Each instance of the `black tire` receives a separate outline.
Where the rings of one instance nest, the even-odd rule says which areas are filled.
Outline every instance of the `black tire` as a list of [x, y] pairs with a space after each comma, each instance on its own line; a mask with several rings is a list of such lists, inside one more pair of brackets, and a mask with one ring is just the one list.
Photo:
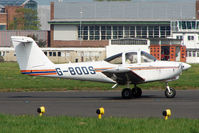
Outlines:
[[141, 97], [142, 93], [142, 92], [141, 88], [137, 87], [136, 87], [132, 89], [132, 93], [133, 97], [137, 98]]
[[165, 96], [168, 98], [174, 98], [176, 94], [176, 90], [172, 88], [170, 88], [170, 93], [167, 88], [165, 91]]
[[128, 88], [124, 88], [122, 91], [122, 98], [126, 99], [130, 99], [132, 96], [132, 90]]

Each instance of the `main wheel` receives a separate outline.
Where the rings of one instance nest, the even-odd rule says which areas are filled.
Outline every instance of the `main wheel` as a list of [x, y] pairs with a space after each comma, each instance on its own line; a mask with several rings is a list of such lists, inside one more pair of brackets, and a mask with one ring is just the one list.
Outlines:
[[122, 98], [126, 99], [130, 99], [132, 96], [132, 90], [128, 88], [124, 88], [122, 91]]
[[132, 95], [137, 98], [141, 97], [142, 93], [142, 92], [141, 88], [137, 87], [136, 87], [132, 89]]
[[165, 96], [168, 98], [174, 98], [176, 94], [176, 93], [175, 89], [171, 88], [170, 89], [170, 93], [167, 88], [165, 91]]

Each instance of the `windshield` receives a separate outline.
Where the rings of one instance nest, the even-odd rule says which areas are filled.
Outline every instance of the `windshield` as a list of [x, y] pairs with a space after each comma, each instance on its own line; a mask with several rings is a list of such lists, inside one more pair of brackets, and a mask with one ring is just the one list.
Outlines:
[[106, 61], [112, 64], [122, 64], [122, 53], [118, 53], [120, 54], [117, 54], [105, 59], [105, 61]]
[[141, 61], [142, 63], [147, 62], [152, 62], [156, 61], [156, 58], [153, 56], [143, 51], [141, 51]]

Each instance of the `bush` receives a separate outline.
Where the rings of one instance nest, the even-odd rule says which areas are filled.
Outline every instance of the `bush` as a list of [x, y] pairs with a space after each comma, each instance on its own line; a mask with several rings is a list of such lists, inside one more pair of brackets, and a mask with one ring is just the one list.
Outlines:
[[0, 58], [0, 62], [4, 62], [4, 59], [1, 55]]

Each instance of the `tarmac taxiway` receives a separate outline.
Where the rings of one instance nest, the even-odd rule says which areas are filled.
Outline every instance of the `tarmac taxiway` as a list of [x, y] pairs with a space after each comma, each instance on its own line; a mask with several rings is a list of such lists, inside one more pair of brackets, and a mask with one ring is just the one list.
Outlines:
[[164, 91], [150, 90], [144, 90], [141, 98], [123, 99], [121, 97], [121, 91], [76, 91], [54, 92], [0, 92], [0, 113], [21, 115], [24, 114], [37, 115], [37, 108], [41, 106], [45, 106], [46, 110], [45, 115], [50, 116], [64, 115], [73, 116], [81, 116], [85, 117], [90, 116], [96, 116], [96, 109], [100, 107], [105, 107], [105, 117], [109, 116], [120, 117], [132, 117], [136, 118], [145, 117], [162, 117], [162, 111], [166, 109], [171, 109], [172, 118], [199, 118], [199, 90], [177, 90], [177, 94], [175, 98], [165, 98]]

